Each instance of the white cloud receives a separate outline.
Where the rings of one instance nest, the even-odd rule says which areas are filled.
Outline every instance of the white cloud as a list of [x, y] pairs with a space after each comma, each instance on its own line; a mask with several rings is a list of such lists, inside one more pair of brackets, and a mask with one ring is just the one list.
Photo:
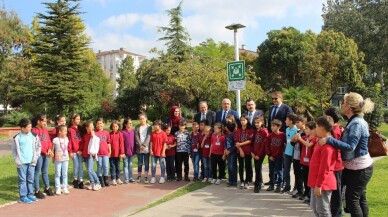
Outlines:
[[129, 13], [127, 14], [123, 14], [116, 16], [109, 17], [108, 19], [103, 21], [101, 24], [102, 27], [106, 27], [115, 29], [116, 30], [124, 30], [131, 27], [140, 19], [140, 15], [133, 13]]

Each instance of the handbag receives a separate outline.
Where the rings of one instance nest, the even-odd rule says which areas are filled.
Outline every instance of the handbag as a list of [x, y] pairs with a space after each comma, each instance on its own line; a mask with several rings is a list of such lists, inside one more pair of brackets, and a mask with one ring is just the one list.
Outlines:
[[378, 131], [370, 131], [370, 136], [368, 140], [368, 150], [371, 157], [387, 156], [388, 154], [388, 142], [384, 136]]

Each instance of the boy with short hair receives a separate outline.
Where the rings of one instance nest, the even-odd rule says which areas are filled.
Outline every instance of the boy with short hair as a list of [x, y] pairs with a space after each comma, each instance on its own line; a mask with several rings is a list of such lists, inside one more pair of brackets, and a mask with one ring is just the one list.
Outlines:
[[266, 191], [273, 191], [276, 180], [275, 179], [275, 172], [277, 175], [277, 187], [275, 191], [278, 194], [281, 190], [283, 179], [283, 154], [286, 142], [286, 137], [284, 133], [280, 131], [282, 124], [281, 120], [276, 119], [271, 122], [271, 128], [272, 132], [270, 134], [267, 139], [266, 146], [266, 153], [269, 159], [268, 161], [269, 165], [270, 185]]
[[295, 142], [292, 142], [292, 139], [296, 134], [298, 130], [295, 124], [296, 123], [297, 115], [291, 113], [287, 115], [286, 121], [285, 121], [287, 126], [286, 133], [286, 142], [287, 142], [284, 153], [283, 166], [283, 174], [285, 185], [286, 186], [282, 189], [281, 193], [289, 193], [291, 189], [290, 171], [293, 158], [293, 154]]
[[186, 126], [187, 122], [185, 120], [181, 120], [179, 123], [179, 130], [175, 133], [176, 155], [176, 167], [177, 181], [182, 181], [182, 162], [184, 165], [184, 180], [186, 181], [190, 181], [189, 176], [188, 178], [189, 168], [189, 163], [190, 143], [191, 145], [190, 139], [190, 135], [188, 131], [186, 130]]
[[231, 122], [226, 122], [226, 128], [225, 126], [226, 131], [225, 140], [225, 148], [224, 152], [223, 161], [227, 159], [228, 175], [228, 181], [227, 186], [230, 187], [237, 187], [237, 150], [235, 146], [234, 135], [234, 131], [236, 127], [236, 124]]
[[305, 129], [305, 125], [307, 121], [307, 118], [303, 116], [300, 115], [296, 117], [296, 121], [295, 124], [298, 130], [297, 133], [298, 134], [293, 137], [291, 141], [292, 141], [294, 145], [293, 158], [293, 162], [294, 178], [295, 182], [293, 191], [291, 192], [293, 198], [298, 198], [303, 195], [303, 181], [301, 173], [301, 168], [300, 159], [302, 146], [303, 145], [298, 142], [298, 138], [299, 136], [304, 137], [306, 136]]
[[167, 135], [161, 128], [162, 123], [161, 120], [156, 120], [153, 124], [154, 130], [151, 135], [150, 150], [150, 154], [152, 158], [152, 175], [150, 183], [153, 184], [156, 182], [156, 177], [155, 179], [157, 161], [159, 160], [160, 165], [161, 169], [161, 176], [159, 182], [161, 184], [165, 183], [165, 177], [164, 179], [166, 167], [165, 166], [165, 152], [167, 144]]
[[41, 151], [41, 144], [39, 138], [36, 134], [31, 133], [31, 127], [32, 129], [31, 121], [25, 118], [20, 120], [19, 125], [21, 129], [21, 132], [14, 136], [13, 139], [12, 151], [15, 162], [17, 166], [18, 179], [19, 193], [19, 202], [28, 204], [29, 203], [38, 201], [34, 195], [34, 176], [36, 163]]
[[[333, 190], [336, 190], [336, 179], [334, 174], [334, 170], [337, 158], [337, 153], [336, 149], [332, 146], [328, 144], [321, 145], [317, 144], [314, 148], [313, 154], [311, 158], [309, 172], [308, 182], [308, 186], [313, 190], [311, 194], [311, 200], [310, 205], [316, 216], [331, 216], [330, 201], [331, 195]], [[318, 138], [331, 137], [331, 133], [333, 124], [328, 121], [325, 117], [319, 117], [316, 121], [316, 134]]]

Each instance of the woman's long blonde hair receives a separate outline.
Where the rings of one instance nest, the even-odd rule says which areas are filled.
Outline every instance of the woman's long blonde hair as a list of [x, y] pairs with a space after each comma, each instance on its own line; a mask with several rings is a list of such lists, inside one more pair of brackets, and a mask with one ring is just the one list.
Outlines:
[[369, 99], [371, 98], [363, 99], [363, 98], [360, 94], [353, 92], [351, 92], [344, 95], [344, 102], [345, 102], [350, 106], [353, 113], [362, 115], [365, 113], [371, 113], [374, 109], [374, 103]]

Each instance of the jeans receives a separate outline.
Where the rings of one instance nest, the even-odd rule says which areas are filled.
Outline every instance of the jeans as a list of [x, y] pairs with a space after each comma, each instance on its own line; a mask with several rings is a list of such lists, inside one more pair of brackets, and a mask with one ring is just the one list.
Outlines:
[[49, 157], [45, 155], [41, 155], [38, 159], [35, 167], [34, 178], [34, 186], [36, 191], [40, 189], [39, 179], [39, 175], [41, 171], [42, 173], [42, 177], [45, 187], [49, 187], [50, 185], [48, 175], [48, 168], [50, 159]]
[[204, 167], [204, 178], [210, 178], [212, 177], [211, 166], [211, 162], [209, 157], [203, 157], [202, 160]]
[[332, 191], [326, 191], [322, 190], [322, 195], [320, 196], [316, 196], [315, 197], [314, 192], [312, 189], [311, 193], [311, 197], [310, 206], [316, 216], [323, 217], [331, 217], [330, 204], [330, 200]]
[[68, 167], [69, 161], [65, 161], [61, 162], [60, 161], [56, 161], [54, 162], [55, 168], [55, 188], [57, 189], [61, 188], [61, 184], [60, 179], [61, 178], [63, 179], [61, 180], [64, 187], [65, 188], [67, 188], [68, 184]]
[[228, 164], [227, 163], [228, 169], [228, 174], [229, 178], [228, 180], [230, 185], [237, 185], [237, 154], [235, 153], [231, 153], [227, 156], [227, 160]]
[[78, 180], [83, 180], [83, 167], [82, 160], [83, 162], [83, 157], [78, 155], [77, 153], [74, 153], [73, 158], [73, 176], [74, 180], [80, 179]]
[[368, 204], [366, 198], [366, 187], [372, 176], [373, 172], [373, 164], [369, 167], [364, 169], [358, 170], [353, 170], [343, 169], [343, 180], [346, 187], [345, 197], [346, 203], [346, 208], [349, 210], [352, 217], [364, 216], [364, 217], [368, 216], [369, 212]]
[[293, 159], [293, 166], [295, 182], [295, 185], [294, 185], [297, 190], [299, 194], [303, 194], [303, 180], [301, 174], [301, 167], [300, 160]]
[[166, 171], [165, 163], [165, 159], [164, 157], [156, 156], [152, 156], [152, 172], [151, 170], [152, 177], [155, 177], [156, 173], [157, 160], [158, 162], [158, 159], [160, 164], [161, 170], [161, 177], [164, 177], [165, 175], [165, 169]]
[[291, 190], [290, 176], [290, 172], [292, 161], [293, 160], [292, 157], [285, 154], [283, 156], [284, 161], [283, 162], [283, 174], [285, 185], [285, 189], [287, 190]]
[[201, 158], [202, 158], [201, 153], [197, 152], [193, 152], [191, 155], [193, 167], [194, 167], [194, 178], [198, 178], [199, 176], [199, 162]]
[[176, 167], [177, 179], [182, 178], [182, 162], [184, 165], [184, 176], [187, 177], [188, 177], [189, 169], [189, 156], [188, 152], [177, 152], [176, 155]]
[[94, 170], [94, 162], [95, 158], [93, 157], [88, 157], [86, 161], [87, 167], [89, 178], [91, 184], [100, 184], [99, 181], [98, 177], [95, 171]]
[[166, 164], [167, 178], [174, 179], [175, 175], [175, 155], [173, 156], [166, 156], [165, 161], [166, 159]]
[[[211, 154], [211, 161], [212, 173], [213, 179], [222, 179], [225, 175], [225, 162], [222, 158], [223, 155], [213, 154]], [[218, 178], [217, 175], [217, 165], [218, 167]]]
[[30, 197], [34, 195], [34, 179], [35, 167], [30, 164], [24, 164], [19, 168], [17, 168], [18, 178], [18, 183], [20, 200], [24, 199], [26, 197]]
[[[245, 157], [243, 158], [239, 156], [238, 155], [239, 171], [239, 177], [241, 182], [252, 182], [253, 175], [252, 164], [252, 157], [249, 153], [249, 155], [245, 155]], [[244, 170], [245, 168], [246, 176], [244, 180], [244, 177]]]
[[97, 172], [98, 176], [108, 176], [109, 164], [109, 157], [107, 156], [98, 156], [98, 163]]
[[112, 180], [116, 179], [119, 179], [120, 177], [120, 158], [118, 157], [111, 157], [110, 159], [109, 157], [110, 169], [111, 178]]
[[263, 158], [259, 158], [257, 161], [255, 158], [254, 162], [255, 168], [255, 186], [259, 187], [260, 189], [261, 187], [262, 182], [263, 184], [262, 171], [262, 165], [264, 160], [264, 156]]
[[337, 190], [333, 190], [332, 193], [330, 203], [331, 213], [333, 217], [342, 217], [342, 171], [335, 171], [335, 175], [337, 184]]
[[123, 161], [124, 167], [123, 165], [124, 170], [124, 174], [125, 180], [131, 180], [133, 176], [132, 173], [132, 164], [134, 157], [135, 156], [126, 156], [124, 159], [124, 163]]
[[275, 173], [277, 176], [277, 185], [280, 189], [282, 187], [283, 179], [283, 158], [281, 157], [277, 157], [279, 158], [275, 158], [272, 162], [270, 159], [268, 160], [269, 166], [270, 184], [273, 188], [276, 182], [275, 177]]
[[303, 196], [306, 196], [310, 198], [311, 197], [310, 188], [307, 184], [308, 183], [309, 167], [310, 166], [302, 165], [301, 166], [301, 174], [303, 182], [304, 187], [304, 191]]
[[145, 167], [144, 165], [145, 174], [146, 172], [148, 175], [149, 168], [149, 161], [150, 155], [148, 152], [147, 154], [143, 153], [139, 153], [138, 155], [137, 153], [138, 161], [138, 173], [141, 174], [142, 172], [142, 167], [144, 163]]

